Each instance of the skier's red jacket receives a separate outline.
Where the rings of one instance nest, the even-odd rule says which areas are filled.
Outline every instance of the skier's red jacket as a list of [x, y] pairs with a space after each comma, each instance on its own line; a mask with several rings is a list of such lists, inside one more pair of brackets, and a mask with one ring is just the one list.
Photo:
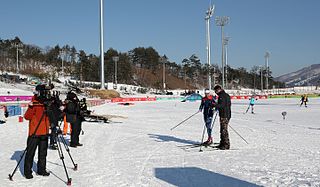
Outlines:
[[[32, 136], [33, 134], [37, 136], [41, 135], [45, 135], [49, 134], [50, 123], [48, 117], [45, 113], [40, 123], [40, 125], [39, 122], [43, 113], [45, 109], [45, 106], [39, 102], [36, 96], [33, 96], [32, 101], [32, 105], [29, 105], [29, 106], [24, 116], [25, 120], [29, 120], [29, 136]], [[37, 129], [38, 123], [39, 125], [39, 127]]]

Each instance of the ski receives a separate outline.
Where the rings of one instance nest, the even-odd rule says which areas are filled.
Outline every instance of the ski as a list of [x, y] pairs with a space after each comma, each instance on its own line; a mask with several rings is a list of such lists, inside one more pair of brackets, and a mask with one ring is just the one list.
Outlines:
[[217, 146], [220, 144], [218, 143], [214, 143], [209, 145], [205, 144], [201, 143], [203, 144], [191, 144], [179, 146], [177, 146], [185, 150], [196, 148], [201, 147], [199, 146], [207, 148], [208, 147]]
[[238, 149], [233, 148], [229, 149], [219, 149], [218, 147], [219, 143], [213, 143], [215, 144], [207, 145], [199, 145], [201, 144], [190, 146], [192, 145], [181, 147], [179, 147], [188, 152], [192, 152], [192, 151], [196, 149], [194, 148], [199, 148], [201, 146], [203, 149], [202, 148], [200, 152], [207, 151], [213, 151], [218, 150], [222, 151], [226, 150], [224, 151], [235, 150], [240, 150]]
[[[203, 144], [199, 143], [194, 143], [196, 144], [190, 144], [182, 145], [178, 145], [178, 147], [187, 147], [200, 146], [205, 146], [208, 144], [201, 143]], [[212, 145], [216, 145], [220, 143], [212, 143], [214, 144], [209, 144]]]

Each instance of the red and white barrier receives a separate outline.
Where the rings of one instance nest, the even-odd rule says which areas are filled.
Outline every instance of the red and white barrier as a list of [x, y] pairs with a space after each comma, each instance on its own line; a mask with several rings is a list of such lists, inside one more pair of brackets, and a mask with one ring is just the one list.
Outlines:
[[[232, 100], [233, 99], [249, 99], [253, 96], [244, 95], [246, 96], [230, 96]], [[255, 96], [256, 99], [266, 99], [269, 98], [265, 95], [260, 95], [262, 96], [258, 95], [260, 96]]]
[[141, 97], [137, 98], [133, 97], [134, 98], [115, 98], [111, 99], [112, 104], [113, 103], [118, 102], [129, 102], [144, 101], [156, 101], [156, 98], [154, 97]]

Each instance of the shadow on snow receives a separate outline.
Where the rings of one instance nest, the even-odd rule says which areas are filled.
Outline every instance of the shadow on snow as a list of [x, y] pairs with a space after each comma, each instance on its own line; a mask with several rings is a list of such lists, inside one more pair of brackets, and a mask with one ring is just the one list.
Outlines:
[[175, 142], [187, 144], [198, 144], [199, 142], [191, 140], [183, 139], [174, 137], [174, 136], [165, 135], [153, 134], [148, 134], [150, 138], [154, 139], [159, 142]]
[[172, 168], [155, 168], [154, 173], [155, 177], [168, 183], [175, 186], [191, 187], [196, 186], [207, 186], [224, 187], [228, 186], [229, 187], [257, 187], [258, 185], [251, 183], [235, 178], [210, 171], [195, 167], [176, 167]]
[[[13, 155], [11, 156], [11, 160], [16, 160], [16, 161], [18, 165], [19, 160], [20, 160], [22, 155], [24, 151], [24, 150], [20, 151], [15, 151]], [[21, 175], [24, 175], [24, 164], [25, 158], [22, 158], [22, 159], [19, 165], [19, 168]], [[33, 160], [33, 164], [32, 169], [33, 171], [37, 171], [37, 165]]]

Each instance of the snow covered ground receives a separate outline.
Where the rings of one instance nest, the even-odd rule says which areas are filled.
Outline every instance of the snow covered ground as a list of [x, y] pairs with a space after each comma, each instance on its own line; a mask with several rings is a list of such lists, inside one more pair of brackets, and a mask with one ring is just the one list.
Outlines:
[[[97, 114], [108, 114], [124, 116], [129, 118], [113, 118], [110, 124], [83, 122], [84, 135], [80, 135], [80, 141], [85, 146], [77, 148], [71, 148], [71, 153], [79, 168], [78, 171], [73, 171], [70, 159], [65, 152], [65, 159], [72, 182], [72, 186], [185, 186], [282, 186], [320, 186], [320, 124], [319, 120], [320, 108], [320, 98], [310, 99], [310, 103], [308, 108], [298, 106], [298, 99], [282, 99], [258, 100], [255, 108], [256, 114], [243, 114], [247, 107], [248, 101], [233, 100], [231, 126], [250, 143], [248, 145], [229, 127], [229, 132], [231, 143], [231, 150], [226, 151], [203, 148], [204, 152], [199, 152], [199, 148], [185, 149], [186, 145], [200, 142], [203, 129], [202, 115], [198, 114], [182, 125], [172, 131], [169, 129], [198, 110], [199, 102], [185, 103], [177, 101], [143, 102], [128, 106], [113, 104], [107, 104], [92, 108]], [[18, 169], [13, 182], [7, 179], [8, 174], [12, 172], [26, 146], [27, 122], [19, 123], [17, 117], [8, 118], [7, 124], [0, 124], [0, 177], [1, 175], [0, 186], [66, 186], [66, 177], [60, 160], [57, 151], [49, 150], [47, 160], [47, 168], [52, 174], [48, 177], [35, 176], [33, 180], [28, 180], [23, 177], [23, 163]], [[219, 142], [219, 127], [217, 119], [214, 129], [214, 142]], [[286, 119], [282, 120], [282, 111], [287, 111]]]

